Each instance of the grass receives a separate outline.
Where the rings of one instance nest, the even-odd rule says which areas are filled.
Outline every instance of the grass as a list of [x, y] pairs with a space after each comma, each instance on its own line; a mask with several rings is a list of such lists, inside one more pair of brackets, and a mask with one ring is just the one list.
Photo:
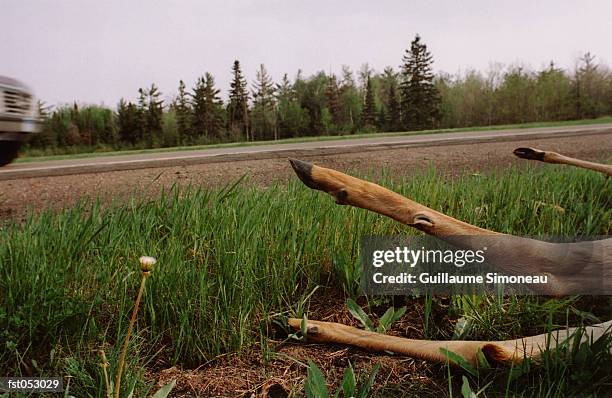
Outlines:
[[113, 151], [105, 150], [101, 152], [93, 152], [89, 151], [82, 153], [55, 155], [46, 155], [37, 150], [31, 149], [26, 149], [22, 157], [18, 158], [14, 163], [24, 163], [38, 161], [89, 158], [93, 157], [158, 153], [178, 151], [207, 150], [205, 149], [226, 148], [291, 143], [338, 140], [359, 138], [386, 137], [444, 133], [471, 131], [477, 131], [547, 127], [602, 124], [607, 123], [612, 123], [612, 115], [595, 119], [574, 120], [570, 121], [537, 122], [516, 124], [454, 128], [418, 131], [400, 132], [389, 132], [357, 134], [336, 136], [300, 137], [269, 141], [245, 142], [186, 146], [163, 148]]
[[[267, 351], [270, 314], [301, 315], [307, 295], [318, 285], [337, 291], [346, 298], [358, 296], [360, 236], [368, 234], [415, 234], [414, 230], [364, 210], [336, 206], [326, 195], [318, 194], [296, 182], [263, 190], [237, 183], [218, 190], [174, 189], [153, 200], [118, 203], [106, 207], [85, 201], [72, 209], [32, 216], [22, 224], [6, 224], [0, 230], [0, 374], [71, 375], [71, 393], [77, 396], [104, 396], [104, 382], [96, 352], [105, 348], [113, 374], [123, 337], [139, 282], [138, 257], [145, 253], [159, 258], [154, 277], [148, 284], [139, 317], [128, 351], [125, 384], [134, 383], [140, 393], [151, 387], [143, 375], [157, 363], [194, 367], [230, 352], [244, 352], [258, 346]], [[488, 175], [467, 175], [448, 181], [430, 169], [407, 180], [394, 182], [383, 175], [380, 182], [422, 203], [479, 226], [518, 235], [547, 236], [593, 236], [610, 234], [612, 214], [612, 186], [599, 174], [572, 168], [526, 168]], [[590, 320], [587, 311], [610, 317], [609, 306], [588, 306], [579, 298], [551, 299], [532, 297], [458, 297], [442, 305], [439, 298], [428, 298], [429, 313], [446, 312], [446, 317], [426, 316], [429, 337], [452, 338], [453, 326], [448, 320], [470, 319], [463, 338], [505, 339], [545, 330], [547, 326]], [[471, 386], [480, 389], [493, 380], [487, 390], [491, 396], [506, 391], [529, 394], [539, 391], [546, 396], [562, 396], [571, 392], [570, 363], [553, 357], [549, 368], [525, 371], [510, 382], [507, 370], [497, 370], [480, 379], [470, 375]], [[588, 368], [581, 377], [594, 392], [610, 387], [610, 375], [595, 380], [596, 369]], [[612, 365], [610, 357], [599, 352], [582, 354], [584, 364]], [[389, 384], [375, 386], [383, 395], [400, 394]], [[380, 311], [373, 306], [367, 311], [383, 313], [389, 306], [380, 305]], [[449, 373], [453, 383], [460, 383], [462, 378]], [[406, 298], [407, 307], [416, 305], [414, 299]], [[438, 370], [438, 377], [447, 377], [444, 370]]]

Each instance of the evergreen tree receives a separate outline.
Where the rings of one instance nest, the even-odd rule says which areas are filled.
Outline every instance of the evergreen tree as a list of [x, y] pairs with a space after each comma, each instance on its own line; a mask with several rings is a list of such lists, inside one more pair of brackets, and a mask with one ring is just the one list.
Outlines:
[[178, 94], [174, 105], [176, 116], [176, 124], [179, 141], [185, 143], [192, 142], [194, 138], [194, 132], [192, 128], [193, 122], [192, 120], [193, 114], [189, 99], [189, 95], [186, 91], [186, 87], [184, 81], [180, 79]]
[[130, 102], [126, 102], [123, 98], [119, 101], [119, 105], [117, 108], [117, 131], [120, 141], [134, 146], [139, 141], [140, 125], [140, 117], [137, 106]]
[[389, 89], [387, 101], [388, 117], [388, 127], [389, 131], [397, 131], [401, 130], [402, 121], [401, 120], [400, 104], [398, 98], [396, 90], [396, 84], [392, 83]]
[[610, 73], [605, 70], [600, 70], [599, 66], [595, 62], [595, 56], [588, 52], [579, 60], [580, 63], [575, 73], [574, 80], [575, 111], [576, 115], [579, 119], [586, 118], [593, 118], [604, 115], [610, 108], [609, 98], [606, 99], [605, 87], [611, 79], [607, 77]]
[[137, 142], [141, 142], [148, 135], [147, 118], [147, 113], [148, 105], [147, 96], [145, 90], [139, 87], [138, 93], [139, 93], [138, 97], [137, 112], [138, 125]]
[[280, 83], [278, 83], [277, 82], [275, 91], [277, 96], [277, 100], [278, 98], [289, 97], [293, 97], [294, 95], [294, 90], [289, 79], [287, 74], [285, 73], [282, 78]]
[[400, 90], [401, 98], [401, 111], [403, 118], [404, 127], [417, 130], [431, 128], [438, 116], [440, 98], [433, 81], [434, 77], [432, 69], [433, 59], [425, 44], [421, 42], [421, 37], [417, 35], [403, 58], [404, 64], [402, 65]]
[[264, 65], [262, 63], [256, 74], [256, 80], [255, 80], [252, 93], [253, 97], [253, 108], [251, 113], [252, 121], [252, 139], [278, 139], [275, 91], [275, 86]]
[[230, 85], [228, 110], [228, 127], [231, 132], [244, 135], [248, 142], [251, 138], [249, 133], [248, 112], [248, 96], [246, 79], [243, 76], [241, 70], [239, 61], [235, 59], [232, 69], [233, 79]]
[[345, 123], [344, 113], [343, 109], [343, 105], [340, 96], [340, 90], [336, 76], [332, 74], [329, 78], [325, 93], [327, 101], [327, 106], [331, 114], [332, 119], [333, 123], [338, 129], [342, 127]]
[[369, 128], [374, 128], [376, 124], [376, 114], [374, 93], [370, 76], [366, 76], [365, 93], [365, 97], [363, 110], [362, 117], [362, 123], [364, 127]]
[[401, 125], [399, 107], [399, 101], [397, 97], [398, 75], [392, 67], [388, 66], [384, 68], [382, 74], [373, 77], [373, 86], [375, 89], [375, 97], [381, 101], [377, 103], [377, 109], [379, 121], [378, 125], [381, 131], [395, 131], [399, 130]]
[[163, 106], [163, 100], [160, 99], [161, 93], [153, 83], [147, 93], [147, 104], [148, 104], [146, 116], [146, 123], [148, 132], [147, 139], [149, 147], [161, 145], [162, 141], [162, 128]]
[[205, 130], [206, 122], [209, 116], [209, 110], [207, 106], [207, 102], [205, 96], [205, 87], [206, 85], [204, 77], [198, 78], [191, 94], [192, 100], [191, 102], [192, 106], [192, 123], [190, 128], [192, 133], [190, 140], [191, 144], [198, 142], [198, 139], [204, 136], [207, 141], [208, 137]]
[[194, 89], [193, 95], [193, 124], [192, 128], [196, 137], [204, 136], [207, 141], [216, 140], [220, 139], [223, 126], [223, 104], [219, 97], [219, 90], [214, 87], [214, 80], [213, 75], [207, 72], [204, 76], [199, 78]]

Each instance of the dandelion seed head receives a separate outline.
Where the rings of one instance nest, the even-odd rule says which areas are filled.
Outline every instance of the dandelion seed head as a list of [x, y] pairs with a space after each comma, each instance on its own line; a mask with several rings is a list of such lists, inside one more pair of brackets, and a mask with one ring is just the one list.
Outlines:
[[156, 258], [148, 256], [140, 256], [139, 261], [141, 266], [141, 270], [144, 272], [149, 272], [153, 270], [153, 267], [156, 263]]

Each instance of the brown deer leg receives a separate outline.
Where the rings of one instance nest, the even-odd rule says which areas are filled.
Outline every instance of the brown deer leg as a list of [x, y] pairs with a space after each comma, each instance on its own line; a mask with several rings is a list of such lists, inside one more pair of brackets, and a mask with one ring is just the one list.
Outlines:
[[[488, 253], [500, 258], [512, 258], [508, 253], [521, 253], [523, 260], [519, 265], [516, 261], [494, 263], [502, 270], [526, 270], [533, 273], [549, 273], [554, 280], [555, 274], [569, 274], [573, 276], [557, 283], [552, 294], [568, 294], [578, 285], [591, 282], [593, 277], [597, 277], [597, 270], [604, 273], [598, 277], [607, 282], [612, 274], [612, 239], [586, 243], [554, 244], [502, 234], [474, 226], [438, 212], [373, 183], [349, 176], [343, 173], [297, 160], [289, 160], [299, 178], [310, 188], [323, 191], [334, 197], [337, 203], [352, 205], [382, 214], [427, 233], [458, 244], [469, 243], [458, 238], [462, 235], [476, 235], [485, 240], [490, 237], [491, 248]], [[577, 328], [570, 328], [547, 334], [506, 341], [431, 341], [407, 339], [370, 332], [335, 323], [308, 321], [307, 328], [308, 337], [317, 342], [348, 344], [375, 351], [390, 351], [427, 360], [444, 362], [448, 359], [439, 349], [444, 348], [460, 355], [473, 364], [478, 364], [478, 352], [482, 351], [487, 358], [497, 362], [521, 362], [525, 357], [536, 358], [547, 348], [567, 340], [569, 345], [574, 343], [573, 339], [568, 339]], [[612, 321], [586, 328], [582, 341], [589, 339], [596, 340], [610, 331]], [[594, 251], [601, 250], [601, 255], [591, 263], [584, 261]], [[289, 325], [299, 331], [302, 319], [289, 319]], [[504, 236], [504, 245], [499, 245], [494, 238]]]
[[601, 164], [568, 157], [552, 151], [545, 151], [533, 148], [525, 147], [521, 147], [514, 150], [514, 155], [522, 159], [535, 160], [555, 164], [564, 164], [596, 171], [606, 174], [608, 176], [612, 176], [612, 165]]
[[338, 171], [317, 166], [298, 160], [290, 159], [291, 164], [297, 175], [308, 187], [323, 191], [333, 196], [338, 204], [345, 204], [367, 209], [394, 219], [400, 223], [409, 225], [429, 234], [437, 236], [454, 235], [502, 235], [496, 232], [480, 228], [458, 220], [424, 206], [376, 184], [352, 177]]
[[[569, 328], [544, 334], [512, 340], [500, 341], [438, 341], [409, 339], [367, 331], [336, 323], [307, 320], [306, 328], [308, 340], [320, 343], [332, 343], [349, 345], [372, 351], [382, 352], [387, 351], [434, 362], [447, 362], [448, 358], [441, 349], [445, 349], [460, 355], [472, 365], [478, 366], [478, 354], [480, 350], [490, 362], [499, 363], [520, 363], [526, 358], [538, 359], [545, 350], [549, 348], [553, 349], [565, 342], [569, 350], [576, 342], [572, 337], [578, 328]], [[612, 327], [612, 321], [602, 323], [584, 328], [580, 343], [596, 341], [610, 331]], [[290, 318], [288, 321], [291, 328], [297, 331], [301, 330], [302, 319]]]
[[[498, 270], [514, 274], [548, 275], [550, 281], [546, 286], [538, 287], [542, 293], [553, 295], [576, 294], [578, 290], [589, 284], [595, 287], [607, 282], [612, 274], [612, 239], [608, 239], [590, 242], [568, 243], [551, 243], [503, 234], [474, 226], [429, 208], [376, 184], [359, 179], [331, 169], [292, 159], [291, 164], [299, 178], [310, 188], [323, 191], [334, 197], [337, 203], [351, 205], [373, 211], [386, 216], [464, 248], [476, 248], [471, 246], [472, 236], [479, 236], [478, 244], [488, 246], [487, 258]], [[516, 257], [513, 253], [520, 253], [520, 262]], [[594, 290], [592, 294], [604, 294]]]

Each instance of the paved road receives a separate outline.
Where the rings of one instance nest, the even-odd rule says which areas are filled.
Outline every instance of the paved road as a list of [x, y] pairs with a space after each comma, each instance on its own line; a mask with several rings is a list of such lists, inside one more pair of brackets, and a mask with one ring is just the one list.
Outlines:
[[584, 125], [565, 127], [554, 127], [463, 132], [347, 139], [328, 141], [315, 141], [299, 143], [272, 144], [199, 150], [103, 156], [92, 158], [59, 160], [11, 164], [0, 169], [0, 180], [89, 173], [207, 163], [216, 163], [233, 161], [302, 156], [359, 152], [404, 147], [415, 147], [472, 143], [521, 140], [533, 138], [549, 138], [553, 136], [601, 135], [602, 139], [607, 140], [612, 138], [612, 123], [608, 124]]

